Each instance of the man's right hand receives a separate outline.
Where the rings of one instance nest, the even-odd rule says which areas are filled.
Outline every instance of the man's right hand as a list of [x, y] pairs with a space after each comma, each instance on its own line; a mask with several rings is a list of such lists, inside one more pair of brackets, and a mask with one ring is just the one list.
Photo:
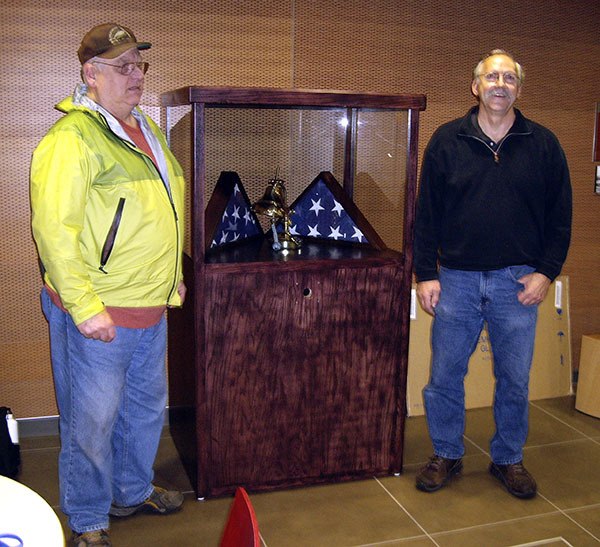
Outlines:
[[438, 302], [441, 291], [441, 286], [439, 280], [433, 280], [429, 281], [419, 282], [416, 290], [418, 299], [423, 309], [428, 313], [434, 315], [436, 306]]
[[81, 334], [87, 338], [99, 340], [106, 342], [110, 342], [116, 337], [116, 329], [113, 321], [109, 313], [105, 310], [78, 324], [77, 327]]

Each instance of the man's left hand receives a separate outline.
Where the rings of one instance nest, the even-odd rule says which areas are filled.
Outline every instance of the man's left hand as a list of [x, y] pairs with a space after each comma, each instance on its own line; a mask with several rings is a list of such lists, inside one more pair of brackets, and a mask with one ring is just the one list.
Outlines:
[[550, 279], [543, 274], [535, 272], [522, 277], [518, 281], [524, 285], [524, 288], [518, 294], [518, 299], [521, 304], [526, 305], [536, 305], [541, 303], [545, 298], [551, 283]]

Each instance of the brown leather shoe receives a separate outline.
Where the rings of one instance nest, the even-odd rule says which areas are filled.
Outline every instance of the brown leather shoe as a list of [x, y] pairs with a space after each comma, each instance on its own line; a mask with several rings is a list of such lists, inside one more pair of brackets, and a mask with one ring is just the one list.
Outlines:
[[108, 530], [97, 530], [89, 532], [79, 533], [74, 532], [70, 544], [74, 547], [111, 547], [112, 545], [109, 535]]
[[537, 486], [533, 477], [525, 468], [521, 462], [507, 465], [498, 465], [492, 462], [489, 468], [491, 474], [503, 483], [509, 493], [521, 499], [526, 499], [534, 497], [537, 492]]
[[449, 459], [435, 455], [430, 458], [428, 463], [420, 470], [416, 477], [416, 488], [426, 492], [433, 492], [438, 490], [444, 486], [453, 476], [461, 472], [463, 466], [462, 459]]

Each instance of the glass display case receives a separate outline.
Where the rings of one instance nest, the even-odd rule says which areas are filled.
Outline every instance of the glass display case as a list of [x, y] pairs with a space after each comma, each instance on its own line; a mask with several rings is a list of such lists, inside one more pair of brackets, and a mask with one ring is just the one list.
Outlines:
[[[184, 167], [190, 186], [186, 202], [185, 274], [188, 296], [183, 310], [169, 310], [169, 406], [172, 435], [199, 498], [232, 493], [240, 484], [251, 490], [263, 490], [401, 472], [402, 460], [412, 260], [412, 231], [415, 205], [419, 114], [425, 107], [425, 96], [279, 89], [187, 87], [163, 94], [164, 123], [172, 150]], [[284, 226], [260, 215], [257, 203], [271, 200], [274, 180], [284, 185], [290, 230], [300, 243], [296, 248], [274, 249]]]

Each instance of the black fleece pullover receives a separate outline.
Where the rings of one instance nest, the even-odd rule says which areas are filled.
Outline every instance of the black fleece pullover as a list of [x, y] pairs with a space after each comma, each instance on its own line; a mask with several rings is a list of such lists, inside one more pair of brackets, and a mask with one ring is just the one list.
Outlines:
[[443, 125], [433, 134], [424, 155], [416, 216], [414, 254], [415, 270], [418, 282], [438, 279], [438, 264], [448, 268], [473, 271], [486, 271], [516, 265], [528, 264], [552, 280], [559, 274], [566, 257], [570, 240], [572, 199], [569, 171], [564, 153], [555, 135], [544, 127], [526, 118], [515, 108], [516, 119], [508, 134], [498, 143], [492, 142], [481, 130], [476, 120], [478, 109], [476, 105], [466, 116]]

